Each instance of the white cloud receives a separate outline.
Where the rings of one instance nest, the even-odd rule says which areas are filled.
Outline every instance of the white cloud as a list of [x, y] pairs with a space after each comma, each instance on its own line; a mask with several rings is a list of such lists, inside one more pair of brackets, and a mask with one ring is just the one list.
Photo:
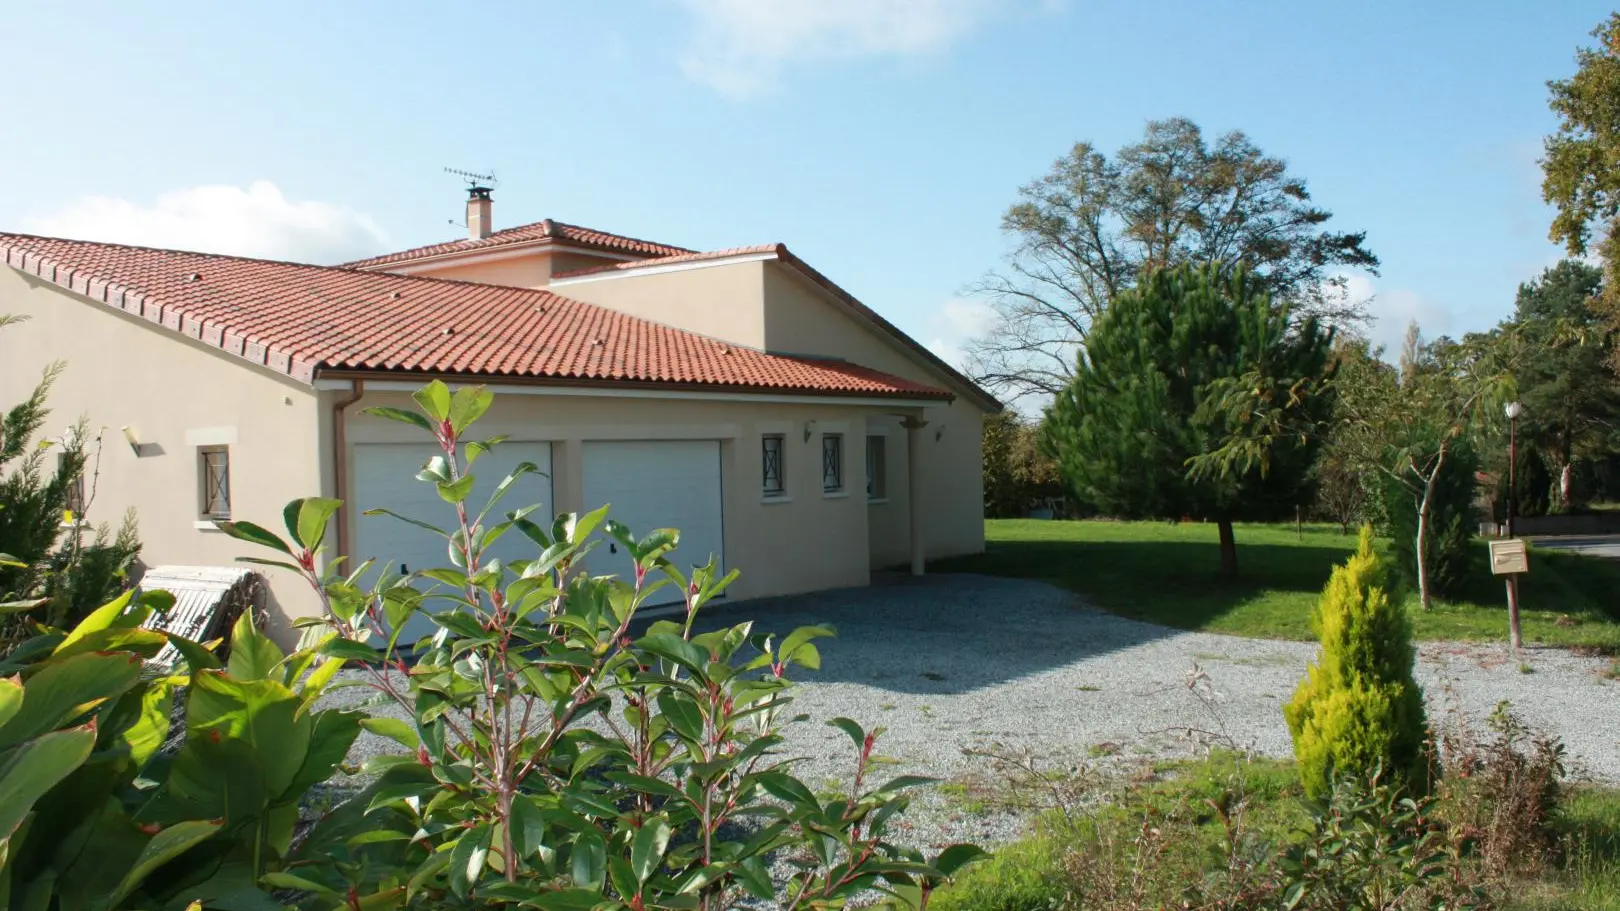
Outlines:
[[965, 366], [966, 358], [963, 346], [968, 340], [984, 334], [990, 327], [996, 315], [985, 301], [952, 297], [925, 319], [924, 345], [948, 363], [960, 369]]
[[150, 206], [115, 197], [85, 196], [52, 213], [23, 219], [23, 229], [33, 234], [316, 263], [342, 262], [372, 254], [386, 247], [387, 235], [370, 216], [323, 201], [289, 201], [273, 183], [260, 180], [244, 188], [221, 185], [186, 188], [161, 195]]
[[1419, 325], [1425, 338], [1430, 339], [1460, 331], [1489, 328], [1485, 326], [1462, 326], [1457, 317], [1447, 305], [1429, 299], [1411, 290], [1398, 288], [1380, 288], [1368, 277], [1358, 274], [1346, 276], [1342, 296], [1350, 301], [1367, 301], [1372, 321], [1366, 332], [1373, 345], [1385, 347], [1385, 358], [1391, 360], [1398, 358], [1408, 325], [1415, 320]]
[[688, 77], [733, 98], [748, 98], [771, 91], [777, 84], [784, 69], [797, 65], [863, 57], [903, 57], [943, 52], [991, 17], [1019, 7], [1053, 8], [1057, 0], [796, 0], [678, 0], [696, 20], [696, 35], [678, 62]]

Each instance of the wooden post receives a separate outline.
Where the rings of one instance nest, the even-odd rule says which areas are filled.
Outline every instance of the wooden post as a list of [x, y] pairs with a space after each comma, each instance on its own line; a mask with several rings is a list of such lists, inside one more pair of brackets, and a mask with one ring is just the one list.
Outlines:
[[1510, 630], [1510, 640], [1512, 649], [1517, 653], [1522, 647], [1522, 639], [1519, 600], [1518, 582], [1519, 574], [1515, 573], [1507, 576], [1506, 584]]

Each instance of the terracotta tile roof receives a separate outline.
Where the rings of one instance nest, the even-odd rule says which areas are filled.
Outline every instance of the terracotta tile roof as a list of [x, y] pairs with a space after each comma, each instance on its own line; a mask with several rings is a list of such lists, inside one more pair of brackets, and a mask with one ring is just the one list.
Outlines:
[[475, 240], [466, 238], [424, 246], [343, 264], [349, 268], [368, 268], [478, 250], [485, 250], [518, 244], [554, 242], [571, 244], [624, 254], [657, 257], [693, 253], [685, 248], [628, 237], [546, 219], [542, 221], [492, 233], [489, 237]]
[[309, 384], [322, 371], [390, 372], [551, 382], [562, 385], [599, 385], [844, 396], [950, 399], [949, 392], [845, 362], [775, 355], [719, 341], [544, 291], [206, 254], [0, 233], [0, 262]]
[[793, 253], [784, 244], [776, 243], [726, 249], [708, 252], [691, 252], [556, 273], [552, 278], [559, 279], [621, 273], [664, 265], [701, 262], [751, 254], [772, 253], [777, 261], [794, 269], [821, 287], [861, 317], [911, 350], [954, 382], [983, 407], [996, 413], [1004, 409], [1003, 404], [951, 365]]

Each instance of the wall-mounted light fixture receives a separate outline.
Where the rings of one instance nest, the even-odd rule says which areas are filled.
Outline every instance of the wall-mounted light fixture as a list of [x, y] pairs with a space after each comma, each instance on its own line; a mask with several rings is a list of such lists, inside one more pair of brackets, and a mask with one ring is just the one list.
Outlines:
[[141, 456], [141, 445], [138, 433], [135, 428], [126, 425], [120, 428], [126, 440], [137, 457]]
[[816, 421], [810, 420], [805, 422], [803, 434], [803, 439], [807, 444], [814, 432], [816, 425]]
[[935, 437], [937, 442], [941, 441], [946, 429], [946, 425], [943, 423], [937, 426]]

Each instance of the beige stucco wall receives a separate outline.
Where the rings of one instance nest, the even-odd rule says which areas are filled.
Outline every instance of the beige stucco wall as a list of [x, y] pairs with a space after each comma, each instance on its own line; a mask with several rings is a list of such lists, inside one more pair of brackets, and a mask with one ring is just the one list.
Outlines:
[[[878, 329], [862, 324], [824, 290], [784, 264], [766, 261], [748, 261], [657, 273], [636, 273], [553, 285], [558, 293], [741, 344], [779, 353], [835, 357], [938, 387], [951, 388], [951, 381]], [[983, 411], [960, 394], [953, 404], [929, 407], [923, 417], [930, 423], [922, 432], [925, 550], [930, 559], [984, 550], [981, 431]], [[906, 464], [906, 433], [891, 421], [877, 425], [885, 431], [891, 466], [888, 503], [871, 505], [871, 561], [874, 568], [907, 564], [910, 550]]]
[[409, 262], [382, 267], [377, 271], [395, 271], [415, 276], [519, 287], [542, 288], [550, 284], [553, 274], [614, 264], [622, 260], [540, 247], [524, 250], [496, 250], [471, 256], [450, 258], [442, 261]]
[[[863, 325], [822, 289], [792, 269], [775, 264], [764, 273], [765, 348], [772, 351], [833, 356], [912, 380], [951, 389], [950, 381], [937, 370], [927, 367], [878, 330]], [[930, 407], [923, 414], [929, 425], [920, 432], [925, 550], [930, 558], [981, 552], [984, 548], [982, 461], [982, 410], [960, 394], [952, 404]], [[905, 563], [909, 546], [904, 515], [899, 509], [883, 511], [873, 507], [873, 566], [888, 566]], [[903, 499], [908, 485], [890, 482], [890, 490]], [[904, 453], [904, 445], [889, 448]], [[903, 441], [905, 431], [895, 431]]]
[[[805, 404], [735, 401], [687, 401], [502, 392], [476, 427], [475, 437], [506, 435], [513, 441], [544, 441], [552, 443], [552, 487], [557, 511], [582, 511], [602, 505], [583, 502], [582, 455], [585, 442], [613, 440], [720, 440], [721, 446], [725, 564], [742, 572], [729, 593], [739, 599], [867, 584], [869, 567], [863, 433], [868, 418], [882, 410], [841, 404]], [[349, 444], [417, 441], [421, 437], [412, 428], [359, 413], [375, 404], [411, 408], [406, 391], [368, 392], [348, 422]], [[761, 495], [760, 436], [775, 433], [785, 436], [788, 502], [766, 502]], [[844, 432], [846, 496], [828, 497], [822, 493], [820, 469], [821, 433]], [[890, 464], [903, 463], [903, 450], [890, 454]], [[811, 437], [805, 440], [805, 421], [815, 421]], [[503, 510], [527, 504], [503, 503]], [[356, 561], [374, 555], [354, 554]]]
[[454, 261], [405, 264], [410, 268], [401, 272], [416, 276], [520, 287], [543, 287], [549, 282], [551, 274], [550, 257], [538, 254], [470, 262]]
[[[43, 433], [55, 438], [80, 415], [87, 417], [92, 431], [103, 429], [103, 448], [90, 521], [116, 526], [128, 507], [137, 513], [144, 564], [232, 565], [238, 555], [266, 555], [210, 528], [198, 528], [198, 455], [187, 434], [229, 440], [233, 516], [277, 528], [285, 500], [321, 492], [319, 461], [313, 457], [322, 435], [316, 395], [306, 386], [153, 324], [0, 266], [0, 313], [26, 315], [29, 320], [0, 330], [0, 405], [8, 407], [28, 394], [48, 362], [61, 358], [67, 365], [50, 394], [51, 417]], [[301, 582], [282, 572], [266, 570], [272, 588], [268, 608], [279, 633], [285, 634], [284, 617], [313, 611], [313, 600]], [[128, 425], [137, 433], [142, 453], [137, 457], [119, 428]]]
[[701, 334], [755, 348], [765, 347], [764, 309], [760, 304], [764, 291], [766, 262], [752, 261], [714, 267], [649, 274], [632, 273], [607, 279], [593, 278], [576, 282], [565, 278], [550, 286], [555, 293]]

